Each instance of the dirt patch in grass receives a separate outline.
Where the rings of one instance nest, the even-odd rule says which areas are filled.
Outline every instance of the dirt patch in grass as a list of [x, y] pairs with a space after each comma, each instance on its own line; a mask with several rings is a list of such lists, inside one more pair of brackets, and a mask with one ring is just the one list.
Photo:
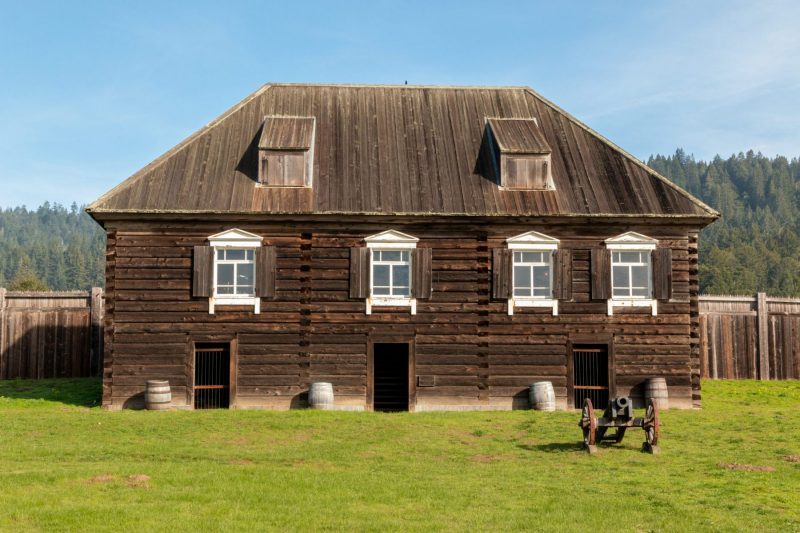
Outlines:
[[116, 480], [116, 476], [111, 475], [107, 474], [97, 475], [92, 477], [87, 480], [87, 483], [94, 484], [102, 484], [114, 482]]
[[743, 471], [756, 472], [754, 471], [765, 472], [774, 472], [775, 468], [770, 466], [762, 465], [756, 465], [733, 463], [723, 463], [719, 466], [730, 470]]
[[134, 475], [127, 476], [125, 482], [129, 487], [138, 488], [150, 488], [149, 481], [151, 480], [150, 476], [142, 474]]
[[788, 455], [784, 456], [784, 459], [789, 462], [794, 463], [800, 463], [800, 454], [795, 454], [797, 455]]

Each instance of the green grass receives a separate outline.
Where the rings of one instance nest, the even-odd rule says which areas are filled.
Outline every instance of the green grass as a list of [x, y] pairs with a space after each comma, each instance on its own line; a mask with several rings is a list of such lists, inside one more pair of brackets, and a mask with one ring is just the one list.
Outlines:
[[[602, 446], [597, 456], [588, 456], [579, 449], [578, 413], [499, 412], [393, 414], [298, 411], [105, 412], [96, 407], [100, 384], [95, 380], [58, 380], [38, 382], [0, 382], [0, 529], [10, 531], [57, 531], [322, 530], [424, 531], [593, 530], [638, 531], [800, 530], [800, 463], [791, 461], [800, 455], [800, 382], [704, 382], [704, 410], [664, 412], [661, 456], [641, 454], [642, 431], [630, 431], [621, 445]], [[731, 470], [720, 465], [732, 463], [768, 467], [773, 471]]]

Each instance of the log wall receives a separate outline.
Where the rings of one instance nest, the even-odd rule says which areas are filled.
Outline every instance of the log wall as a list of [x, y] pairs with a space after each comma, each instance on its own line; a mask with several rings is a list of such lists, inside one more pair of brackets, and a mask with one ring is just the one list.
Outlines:
[[[237, 377], [235, 407], [286, 408], [302, 404], [309, 385], [315, 381], [332, 381], [338, 404], [366, 408], [369, 341], [406, 339], [413, 342], [417, 376], [434, 385], [416, 388], [415, 409], [447, 408], [462, 409], [527, 407], [527, 388], [533, 380], [552, 380], [560, 406], [567, 406], [567, 353], [569, 342], [613, 341], [617, 393], [640, 397], [642, 384], [649, 377], [666, 377], [673, 405], [687, 407], [699, 401], [700, 362], [698, 345], [696, 233], [682, 226], [482, 224], [339, 222], [280, 224], [248, 220], [228, 223], [195, 221], [162, 223], [108, 222], [106, 348], [104, 371], [104, 405], [109, 408], [140, 405], [146, 379], [169, 379], [176, 405], [190, 404], [192, 342], [236, 339]], [[210, 235], [234, 227], [264, 236], [264, 243], [277, 248], [276, 299], [262, 299], [261, 314], [255, 315], [250, 307], [217, 307], [215, 315], [208, 314], [208, 299], [192, 297], [192, 250]], [[651, 316], [649, 309], [618, 308], [608, 317], [606, 302], [590, 300], [590, 249], [609, 237], [633, 230], [652, 236], [673, 250], [673, 300], [658, 305], [658, 316]], [[432, 247], [433, 293], [430, 300], [418, 300], [416, 316], [406, 308], [376, 308], [367, 316], [364, 300], [349, 298], [350, 247], [362, 245], [364, 237], [392, 228], [419, 237], [419, 247]], [[491, 251], [510, 237], [533, 229], [561, 239], [561, 247], [573, 250], [573, 301], [560, 301], [558, 317], [544, 308], [522, 308], [509, 317], [505, 300], [491, 299]]]

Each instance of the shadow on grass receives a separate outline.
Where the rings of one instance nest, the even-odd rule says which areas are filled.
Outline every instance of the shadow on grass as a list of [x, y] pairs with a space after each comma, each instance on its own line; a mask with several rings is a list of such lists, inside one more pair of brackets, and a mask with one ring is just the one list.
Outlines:
[[518, 444], [517, 447], [527, 451], [535, 451], [551, 453], [561, 453], [583, 451], [583, 443], [578, 441], [578, 442], [555, 443], [537, 444], [533, 445], [529, 444]]
[[23, 400], [39, 400], [83, 407], [95, 407], [100, 405], [102, 388], [100, 378], [71, 378], [69, 379], [21, 380], [14, 380], [0, 381], [0, 399]]

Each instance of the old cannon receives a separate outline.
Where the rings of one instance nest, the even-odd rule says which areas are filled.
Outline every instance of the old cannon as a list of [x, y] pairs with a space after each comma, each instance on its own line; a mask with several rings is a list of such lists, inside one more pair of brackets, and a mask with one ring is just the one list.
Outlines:
[[[634, 417], [632, 399], [626, 396], [619, 396], [609, 401], [608, 405], [600, 418], [595, 417], [594, 408], [590, 399], [586, 398], [583, 405], [581, 419], [578, 424], [582, 428], [584, 445], [590, 454], [597, 451], [596, 444], [604, 440], [621, 443], [627, 429], [633, 427], [641, 427], [645, 432], [645, 441], [642, 448], [645, 452], [655, 454], [659, 452], [658, 442], [660, 427], [658, 408], [651, 398], [647, 400], [645, 417]], [[613, 434], [607, 434], [608, 429], [615, 429]]]

